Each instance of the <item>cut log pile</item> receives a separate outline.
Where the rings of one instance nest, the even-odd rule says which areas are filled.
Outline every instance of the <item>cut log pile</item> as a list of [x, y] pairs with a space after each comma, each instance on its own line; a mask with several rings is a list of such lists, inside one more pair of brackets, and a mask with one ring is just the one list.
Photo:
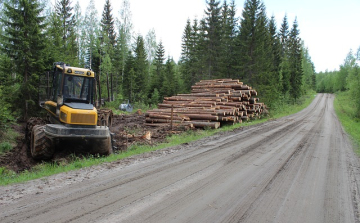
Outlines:
[[168, 124], [175, 125], [189, 125], [193, 127], [203, 128], [207, 127], [214, 128], [219, 128], [221, 124], [229, 123], [233, 124], [255, 118], [259, 118], [265, 108], [264, 103], [260, 103], [258, 98], [253, 97], [257, 96], [257, 92], [250, 87], [237, 80], [229, 79], [217, 79], [215, 80], [203, 80], [193, 85], [191, 94], [180, 94], [170, 97], [165, 97], [162, 103], [158, 104], [158, 109], [150, 110], [145, 114], [147, 125], [155, 126]]

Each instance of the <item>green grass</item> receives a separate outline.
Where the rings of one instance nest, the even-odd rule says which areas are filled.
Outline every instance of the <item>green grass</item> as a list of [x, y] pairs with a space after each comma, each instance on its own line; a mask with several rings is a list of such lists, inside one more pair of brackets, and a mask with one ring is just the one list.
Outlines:
[[307, 94], [303, 96], [294, 103], [293, 102], [290, 106], [288, 103], [281, 103], [272, 111], [271, 112], [271, 117], [276, 118], [278, 118], [290, 115], [298, 112], [309, 106], [310, 104], [316, 96], [316, 92], [314, 91], [308, 91]]
[[360, 156], [360, 120], [355, 116], [356, 112], [356, 107], [353, 102], [354, 101], [350, 100], [351, 96], [348, 92], [339, 92], [341, 93], [337, 93], [334, 101], [334, 105], [335, 111], [345, 131], [349, 134], [351, 138], [354, 143], [355, 151], [358, 156]]
[[298, 112], [309, 105], [314, 98], [314, 92], [311, 92], [303, 97], [300, 101], [302, 102], [291, 105], [283, 105], [281, 109], [274, 111], [270, 117], [254, 120], [250, 122], [240, 124], [223, 126], [222, 128], [214, 130], [213, 129], [194, 131], [188, 131], [178, 135], [173, 135], [167, 138], [168, 143], [162, 143], [155, 146], [147, 145], [133, 145], [125, 152], [119, 154], [115, 154], [105, 157], [96, 157], [92, 156], [83, 158], [73, 157], [71, 162], [57, 163], [43, 163], [36, 166], [31, 171], [27, 171], [17, 174], [4, 168], [0, 168], [0, 185], [6, 185], [23, 182], [44, 177], [53, 175], [55, 174], [92, 166], [107, 162], [111, 162], [135, 155], [144, 153], [190, 142], [209, 136], [213, 135], [219, 132], [230, 131], [240, 127], [253, 125], [265, 122], [271, 119], [277, 118]]
[[18, 133], [11, 128], [10, 127], [4, 130], [5, 131], [0, 132], [0, 154], [6, 152], [10, 150], [15, 146], [16, 146], [16, 140], [19, 135]]

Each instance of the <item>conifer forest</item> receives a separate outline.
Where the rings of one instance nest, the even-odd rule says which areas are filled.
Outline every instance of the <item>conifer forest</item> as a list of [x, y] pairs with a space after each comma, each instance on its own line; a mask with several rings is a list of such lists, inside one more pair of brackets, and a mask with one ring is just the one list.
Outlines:
[[[37, 86], [41, 75], [46, 71], [51, 69], [54, 62], [62, 61], [73, 66], [90, 68], [100, 76], [102, 89], [107, 89], [107, 80], [112, 79], [111, 96], [106, 90], [102, 90], [102, 99], [118, 105], [125, 99], [129, 99], [131, 103], [152, 106], [162, 101], [164, 97], [168, 97], [181, 93], [189, 93], [193, 84], [201, 80], [228, 78], [237, 79], [253, 87], [261, 96], [260, 100], [273, 109], [280, 103], [294, 103], [309, 90], [330, 91], [354, 88], [345, 84], [347, 76], [354, 76], [358, 69], [353, 67], [350, 57], [337, 74], [332, 75], [335, 85], [324, 85], [325, 81], [330, 81], [330, 75], [323, 74], [315, 75], [315, 68], [304, 42], [300, 37], [301, 29], [301, 18], [288, 18], [285, 13], [281, 24], [277, 24], [274, 16], [268, 18], [265, 3], [260, 0], [246, 0], [243, 6], [238, 6], [232, 1], [207, 0], [202, 17], [184, 23], [181, 46], [182, 51], [178, 61], [165, 54], [166, 50], [161, 41], [157, 43], [155, 30], [150, 30], [146, 36], [134, 34], [129, 0], [122, 0], [120, 12], [113, 12], [110, 0], [106, 0], [102, 9], [95, 8], [94, 0], [90, 0], [84, 14], [78, 2], [67, 0], [58, 0], [50, 7], [50, 1], [38, 0], [0, 0], [0, 126], [18, 119], [23, 120], [39, 114]], [[241, 12], [237, 12], [239, 7], [243, 8]]]

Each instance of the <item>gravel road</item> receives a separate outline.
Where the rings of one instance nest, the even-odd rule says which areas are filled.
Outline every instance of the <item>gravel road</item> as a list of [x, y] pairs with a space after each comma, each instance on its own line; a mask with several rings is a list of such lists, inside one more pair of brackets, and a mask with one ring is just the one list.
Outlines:
[[333, 105], [334, 96], [329, 94], [319, 94], [308, 108], [296, 114], [254, 126], [219, 134], [188, 144], [162, 150], [103, 165], [71, 172], [12, 186], [0, 187], [0, 222], [167, 222], [302, 222], [347, 222], [360, 222], [360, 165], [359, 160], [354, 153], [348, 137], [344, 132], [334, 112]]

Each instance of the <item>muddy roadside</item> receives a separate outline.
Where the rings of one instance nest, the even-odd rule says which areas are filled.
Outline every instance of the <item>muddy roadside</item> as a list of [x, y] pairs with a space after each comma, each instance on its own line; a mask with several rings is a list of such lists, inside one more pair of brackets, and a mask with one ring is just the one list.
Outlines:
[[[174, 134], [179, 134], [188, 130], [188, 129], [181, 126], [177, 128], [176, 127], [171, 130], [169, 126], [158, 126], [154, 127], [145, 125], [145, 114], [135, 114], [114, 115], [111, 128], [110, 129], [115, 135], [115, 153], [120, 153], [126, 151], [129, 147], [135, 143], [140, 144], [155, 145], [166, 141], [167, 137]], [[37, 161], [32, 158], [29, 150], [29, 146], [26, 139], [26, 123], [17, 123], [19, 124], [12, 127], [15, 131], [19, 133], [19, 137], [17, 139], [17, 145], [11, 150], [1, 155], [0, 156], [0, 167], [4, 167], [9, 170], [19, 173], [26, 170], [30, 170], [43, 161]], [[65, 148], [58, 148], [53, 158], [46, 162], [52, 162], [56, 163], [63, 162], [71, 162], [72, 159], [79, 158], [89, 155], [78, 150], [67, 144]]]

